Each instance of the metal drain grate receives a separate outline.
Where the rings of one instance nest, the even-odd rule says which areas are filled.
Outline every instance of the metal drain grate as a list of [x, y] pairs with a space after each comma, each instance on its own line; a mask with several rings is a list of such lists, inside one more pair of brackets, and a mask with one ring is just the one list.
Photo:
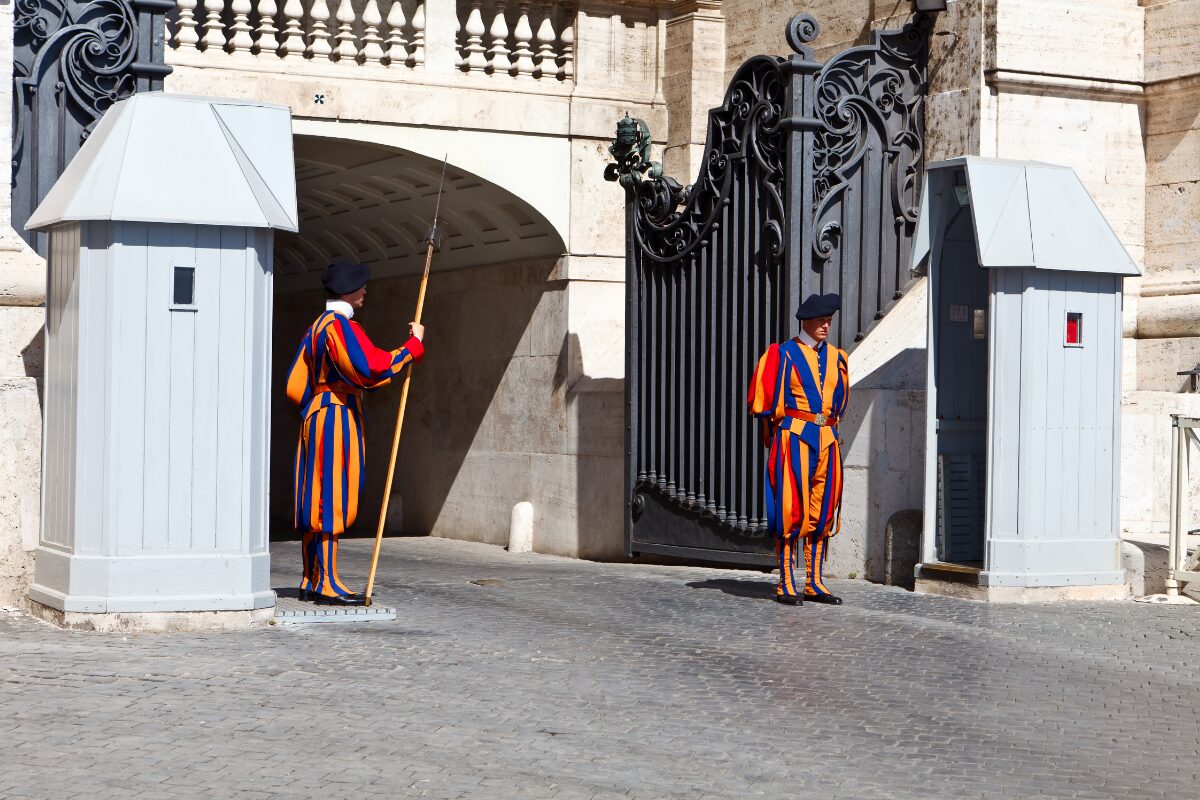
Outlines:
[[291, 597], [277, 597], [275, 616], [275, 623], [280, 624], [333, 623], [390, 621], [397, 619], [397, 610], [393, 607], [375, 605], [368, 607], [345, 607], [316, 605], [310, 602], [303, 602]]

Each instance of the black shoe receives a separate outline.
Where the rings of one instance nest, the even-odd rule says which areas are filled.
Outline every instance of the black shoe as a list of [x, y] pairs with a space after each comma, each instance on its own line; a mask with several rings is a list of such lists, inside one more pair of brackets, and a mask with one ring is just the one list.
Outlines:
[[306, 601], [315, 600], [317, 593], [304, 589], [297, 589], [297, 598], [301, 601]]
[[805, 600], [815, 603], [833, 605], [839, 605], [843, 604], [842, 598], [829, 594], [817, 594], [815, 595], [805, 595]]
[[803, 604], [803, 597], [796, 595], [784, 595], [776, 594], [773, 599], [777, 602], [785, 605], [798, 606]]
[[348, 606], [365, 606], [366, 602], [364, 597], [360, 595], [328, 596], [317, 594], [314, 599], [317, 605]]

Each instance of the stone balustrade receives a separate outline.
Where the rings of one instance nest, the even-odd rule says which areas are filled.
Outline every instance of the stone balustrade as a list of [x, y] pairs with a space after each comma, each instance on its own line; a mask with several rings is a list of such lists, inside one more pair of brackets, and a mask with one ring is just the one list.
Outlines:
[[203, 54], [205, 62], [216, 53], [274, 61], [376, 65], [395, 71], [424, 69], [432, 51], [427, 45], [427, 32], [454, 30], [454, 49], [439, 51], [442, 63], [428, 65], [436, 71], [480, 72], [517, 79], [563, 82], [573, 80], [576, 6], [563, 3], [495, 0], [445, 3], [414, 0], [177, 0], [177, 9], [168, 19], [167, 41], [174, 52]]
[[575, 8], [562, 3], [548, 2], [539, 3], [472, 0], [458, 3], [460, 69], [521, 77], [528, 76], [538, 79], [572, 80], [574, 73], [574, 42]]

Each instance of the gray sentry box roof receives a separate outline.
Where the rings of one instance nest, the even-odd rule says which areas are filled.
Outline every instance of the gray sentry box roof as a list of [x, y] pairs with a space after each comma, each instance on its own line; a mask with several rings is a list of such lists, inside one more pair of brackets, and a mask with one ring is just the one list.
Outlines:
[[[111, 220], [271, 228], [297, 232], [298, 222], [290, 110], [282, 106], [246, 101], [152, 93], [139, 94], [113, 105], [26, 224], [31, 231], [72, 220]], [[170, 165], [179, 164], [182, 153], [198, 166], [183, 183], [172, 184], [165, 174]]]
[[1073, 170], [1049, 164], [966, 157], [927, 165], [912, 268], [930, 275], [925, 526], [921, 572], [939, 561], [977, 569], [980, 587], [1055, 587], [1123, 584], [1118, 519], [1122, 277], [1141, 274]]
[[[42, 531], [30, 599], [65, 612], [253, 611], [274, 605], [269, 579], [267, 489], [273, 229], [298, 229], [290, 112], [285, 106], [144, 92], [113, 106], [31, 218], [30, 228], [49, 228]], [[199, 166], [181, 183], [168, 174], [180, 157]]]

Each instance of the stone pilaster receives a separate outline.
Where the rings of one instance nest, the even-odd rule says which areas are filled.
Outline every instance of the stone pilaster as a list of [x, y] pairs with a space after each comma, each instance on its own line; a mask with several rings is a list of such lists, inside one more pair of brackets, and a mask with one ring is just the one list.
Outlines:
[[666, 23], [663, 87], [668, 117], [667, 144], [664, 154], [664, 168], [666, 173], [682, 183], [692, 183], [697, 175], [706, 137], [708, 110], [720, 104], [724, 92], [725, 24], [720, 0], [684, 0], [672, 6], [673, 15]]
[[[33, 554], [38, 542], [40, 507], [41, 408], [40, 400], [45, 284], [44, 262], [29, 248], [11, 225], [10, 162], [6, 158], [0, 170], [3, 187], [0, 191], [0, 410], [0, 451], [5, 455], [0, 461], [0, 605], [21, 605], [33, 571]], [[0, 74], [12, 75], [13, 47], [13, 5], [0, 5]], [[12, 119], [12, 79], [0, 80], [0, 102], [6, 119]], [[11, 152], [11, 128], [6, 124], [0, 127], [0, 152]]]
[[1145, 198], [1146, 274], [1141, 290], [1136, 331], [1138, 340], [1137, 379], [1139, 389], [1178, 391], [1187, 380], [1175, 374], [1200, 365], [1200, 152], [1200, 42], [1194, 33], [1200, 22], [1200, 0], [1145, 1], [1145, 82], [1146, 86], [1145, 149], [1147, 165]]

